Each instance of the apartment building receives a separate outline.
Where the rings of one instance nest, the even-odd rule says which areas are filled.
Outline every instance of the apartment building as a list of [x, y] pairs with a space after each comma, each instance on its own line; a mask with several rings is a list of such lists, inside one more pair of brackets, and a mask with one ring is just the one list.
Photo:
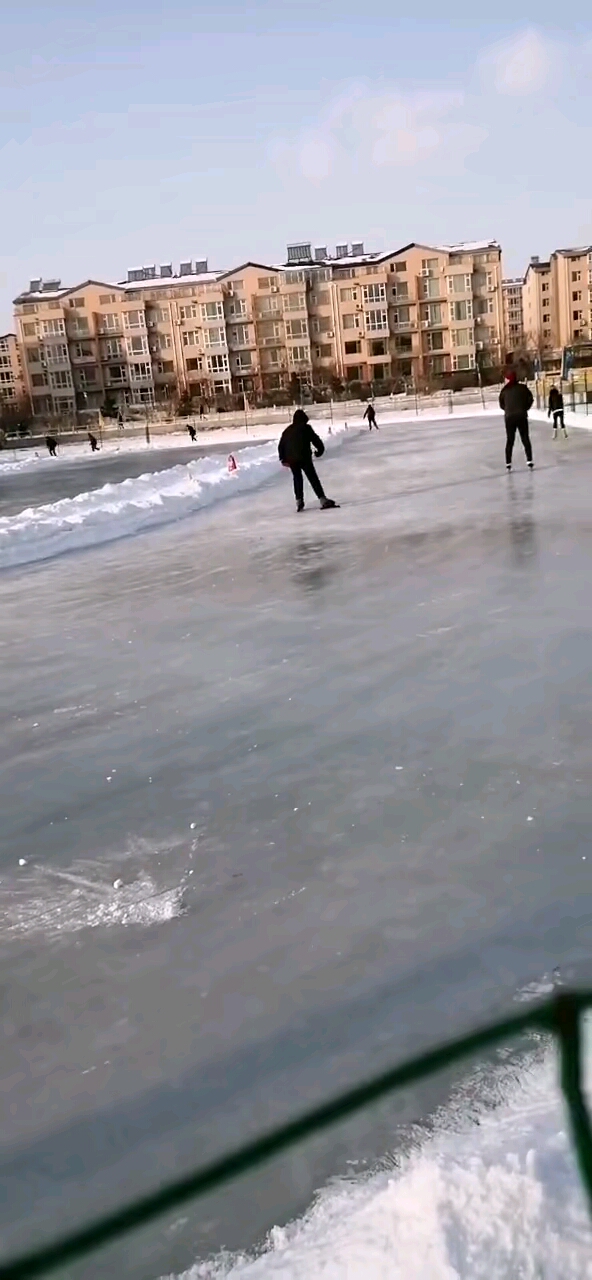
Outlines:
[[524, 347], [523, 292], [523, 279], [519, 278], [507, 279], [502, 280], [502, 288], [504, 331], [504, 337], [506, 352], [506, 358], [511, 357], [512, 353]]
[[551, 260], [541, 261], [538, 256], [533, 256], [526, 271], [523, 283], [522, 297], [523, 322], [526, 347], [531, 351], [541, 353], [550, 352], [557, 346], [558, 338], [555, 320], [555, 306], [552, 287]]
[[554, 307], [554, 333], [557, 348], [576, 345], [592, 339], [592, 246], [556, 250], [550, 257], [552, 291]]
[[288, 390], [317, 389], [343, 383], [414, 383], [501, 363], [503, 320], [500, 246], [494, 241], [433, 248], [413, 243], [391, 253], [367, 253], [362, 242], [338, 245], [334, 253], [306, 242], [288, 246], [287, 260], [281, 267], [249, 261], [229, 271], [210, 271], [206, 260], [183, 262], [175, 274], [171, 264], [129, 270], [125, 281], [111, 284], [90, 279], [77, 286], [64, 288], [59, 280], [34, 279], [14, 303], [24, 381], [36, 416], [68, 415], [110, 404], [114, 408], [157, 404], [182, 397], [223, 404], [231, 394], [254, 398]]
[[20, 346], [14, 333], [0, 335], [0, 415], [7, 409], [16, 409], [23, 400], [25, 395], [25, 386], [23, 378]]

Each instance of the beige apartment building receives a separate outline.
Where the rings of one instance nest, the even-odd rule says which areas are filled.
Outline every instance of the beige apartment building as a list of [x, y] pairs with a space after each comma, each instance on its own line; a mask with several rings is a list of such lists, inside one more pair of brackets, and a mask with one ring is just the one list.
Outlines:
[[558, 361], [564, 348], [592, 341], [592, 246], [556, 250], [546, 262], [536, 257], [532, 258], [525, 274], [522, 291], [525, 338], [527, 348], [547, 362]]
[[0, 335], [0, 417], [5, 410], [16, 410], [23, 401], [25, 394], [25, 386], [23, 378], [20, 346], [14, 333]]
[[521, 350], [524, 346], [523, 293], [523, 281], [521, 277], [502, 280], [504, 336], [506, 351], [506, 359], [511, 358], [514, 352]]
[[317, 390], [349, 383], [414, 385], [501, 364], [504, 332], [501, 249], [495, 240], [435, 248], [413, 243], [387, 254], [367, 253], [362, 242], [338, 245], [334, 253], [307, 243], [288, 246], [287, 262], [279, 267], [249, 261], [230, 271], [209, 272], [207, 261], [185, 261], [175, 274], [171, 264], [129, 270], [125, 281], [113, 284], [91, 280], [66, 289], [59, 280], [35, 279], [15, 301], [15, 314], [25, 382], [36, 416], [68, 415], [109, 404], [114, 408], [152, 405], [183, 398], [221, 404], [232, 395], [254, 399], [286, 391]]

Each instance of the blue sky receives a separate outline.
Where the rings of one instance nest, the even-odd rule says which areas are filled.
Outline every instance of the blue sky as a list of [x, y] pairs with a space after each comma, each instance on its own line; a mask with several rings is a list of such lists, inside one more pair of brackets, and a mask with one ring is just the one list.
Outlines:
[[495, 6], [425, 3], [403, 9], [383, 0], [284, 0], [210, 4], [155, 0], [23, 0], [3, 16], [0, 55], [0, 333], [11, 326], [11, 300], [32, 276], [58, 276], [70, 284], [87, 277], [121, 279], [128, 267], [206, 256], [213, 267], [227, 267], [246, 259], [283, 260], [287, 241], [302, 239], [328, 245], [360, 238], [371, 248], [394, 248], [412, 239], [435, 242], [496, 236], [501, 240], [507, 274], [522, 273], [531, 253], [547, 254], [556, 246], [592, 241], [592, 19], [581, 0], [570, 7], [567, 26], [560, 26], [561, 6], [498, 0]]

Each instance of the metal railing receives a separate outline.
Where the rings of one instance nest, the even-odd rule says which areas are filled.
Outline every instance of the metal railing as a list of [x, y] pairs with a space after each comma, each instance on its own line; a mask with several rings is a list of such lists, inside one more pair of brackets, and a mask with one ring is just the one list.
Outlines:
[[560, 1085], [565, 1100], [578, 1167], [592, 1211], [592, 1132], [582, 1084], [582, 1012], [592, 1006], [592, 991], [556, 993], [545, 1002], [491, 1024], [417, 1056], [354, 1087], [193, 1172], [49, 1244], [0, 1265], [0, 1280], [31, 1280], [77, 1260], [189, 1201], [200, 1198], [294, 1146], [302, 1140], [346, 1119], [398, 1089], [421, 1080], [469, 1056], [524, 1033], [536, 1031], [552, 1035], [560, 1044]]

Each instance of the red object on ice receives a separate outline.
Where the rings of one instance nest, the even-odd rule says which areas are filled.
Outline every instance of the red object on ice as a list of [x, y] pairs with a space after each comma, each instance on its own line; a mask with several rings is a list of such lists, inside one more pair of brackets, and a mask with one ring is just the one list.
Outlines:
[[233, 454], [229, 454], [227, 462], [228, 470], [229, 473], [237, 472], [238, 468], [236, 460]]

